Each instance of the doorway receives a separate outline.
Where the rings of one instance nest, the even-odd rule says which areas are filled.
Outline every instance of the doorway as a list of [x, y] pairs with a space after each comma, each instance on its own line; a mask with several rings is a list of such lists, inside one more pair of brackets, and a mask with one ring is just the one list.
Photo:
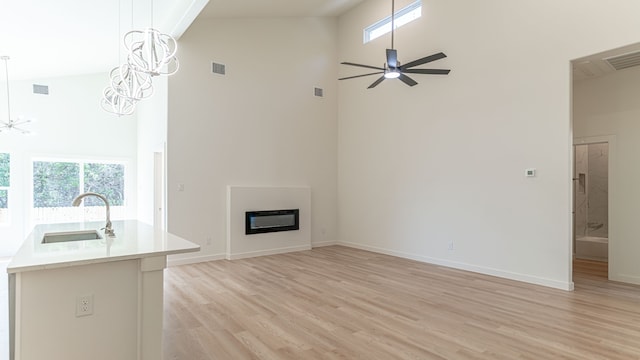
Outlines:
[[592, 276], [608, 278], [609, 246], [609, 194], [610, 172], [610, 139], [604, 138], [581, 138], [574, 141], [573, 184], [573, 248], [574, 272], [586, 273]]
[[[636, 242], [638, 205], [640, 201], [640, 192], [636, 191], [637, 185], [640, 181], [640, 174], [637, 170], [637, 145], [640, 134], [637, 120], [640, 113], [640, 104], [637, 100], [640, 89], [640, 63], [630, 63], [625, 67], [617, 66], [619, 60], [632, 56], [640, 56], [640, 42], [572, 60], [571, 98], [571, 131], [575, 140], [573, 144], [608, 142], [609, 149], [608, 260], [607, 275], [610, 280], [628, 283], [640, 284], [640, 269], [637, 265], [637, 255], [640, 251], [640, 242]], [[569, 261], [573, 254], [573, 235], [568, 238]], [[578, 186], [572, 180], [570, 186]], [[574, 229], [571, 224], [569, 233]], [[575, 193], [570, 192], [572, 199]], [[571, 155], [569, 163], [573, 160]]]

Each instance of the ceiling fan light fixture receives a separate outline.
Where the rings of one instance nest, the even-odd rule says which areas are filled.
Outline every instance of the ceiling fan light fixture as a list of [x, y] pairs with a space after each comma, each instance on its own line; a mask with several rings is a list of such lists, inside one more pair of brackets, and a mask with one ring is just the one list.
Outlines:
[[397, 51], [394, 46], [395, 1], [392, 0], [391, 31], [391, 48], [386, 48], [386, 63], [383, 67], [379, 67], [349, 62], [342, 62], [341, 64], [378, 70], [377, 72], [339, 78], [338, 80], [344, 80], [379, 74], [383, 74], [379, 78], [370, 85], [367, 89], [372, 89], [387, 79], [398, 79], [407, 85], [412, 87], [418, 84], [417, 82], [407, 75], [408, 74], [448, 75], [450, 71], [449, 69], [414, 69], [414, 67], [435, 61], [447, 57], [442, 52], [411, 61], [401, 65], [398, 60]]
[[391, 69], [387, 71], [386, 71], [384, 75], [384, 78], [389, 79], [394, 79], [399, 77], [400, 76], [400, 72], [396, 69]]
[[6, 121], [0, 119], [0, 132], [9, 132], [13, 131], [18, 132], [25, 135], [29, 135], [32, 133], [30, 131], [23, 128], [23, 126], [32, 122], [32, 119], [28, 119], [18, 116], [15, 120], [11, 117], [9, 76], [8, 71], [8, 61], [11, 57], [4, 55], [0, 56], [0, 60], [4, 61], [5, 69], [6, 86], [7, 112], [7, 117]]

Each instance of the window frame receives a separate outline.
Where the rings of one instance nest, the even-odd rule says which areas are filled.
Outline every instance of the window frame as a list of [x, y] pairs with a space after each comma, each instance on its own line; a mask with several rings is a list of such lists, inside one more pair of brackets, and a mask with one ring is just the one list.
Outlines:
[[[410, 4], [399, 10], [395, 11], [394, 16], [394, 27], [397, 29], [406, 24], [418, 19], [422, 16], [422, 0], [415, 0]], [[363, 33], [363, 45], [391, 32], [391, 28], [392, 16], [388, 16], [364, 28]], [[419, 11], [419, 14], [413, 18], [405, 22], [400, 19], [404, 16], [407, 16], [415, 11]], [[371, 34], [389, 24], [389, 30], [381, 33], [371, 38]]]
[[[111, 206], [112, 210], [112, 220], [118, 220], [130, 217], [134, 210], [129, 207], [135, 202], [130, 199], [133, 193], [134, 180], [132, 172], [131, 159], [127, 158], [92, 156], [63, 156], [39, 155], [31, 157], [28, 163], [28, 179], [27, 184], [28, 202], [25, 210], [28, 215], [28, 222], [31, 227], [35, 225], [48, 222], [37, 221], [34, 217], [34, 186], [33, 184], [34, 178], [33, 170], [34, 162], [70, 162], [79, 164], [79, 189], [81, 194], [84, 187], [84, 164], [89, 163], [112, 164], [124, 165], [124, 203], [120, 206]], [[117, 207], [122, 209], [122, 217], [113, 216], [117, 213]], [[85, 222], [84, 215], [83, 218], [70, 220], [72, 222]], [[84, 209], [84, 201], [79, 207]], [[63, 223], [60, 221], [53, 221], [50, 223]], [[92, 218], [85, 221], [95, 221]]]

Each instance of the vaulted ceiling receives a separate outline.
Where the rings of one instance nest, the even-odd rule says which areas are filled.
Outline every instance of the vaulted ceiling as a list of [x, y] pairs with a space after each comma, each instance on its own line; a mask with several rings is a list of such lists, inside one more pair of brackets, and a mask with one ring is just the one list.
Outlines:
[[[209, 18], [236, 17], [338, 16], [365, 0], [147, 0], [122, 0], [114, 1], [92, 0], [0, 0], [0, 55], [10, 55], [9, 73], [12, 80], [31, 78], [105, 72], [120, 63], [124, 57], [121, 45], [122, 35], [133, 28], [143, 28], [151, 25], [175, 36], [180, 36], [197, 16]], [[615, 70], [601, 59], [639, 50], [636, 48], [617, 50], [574, 61], [574, 78], [578, 80], [602, 75]], [[0, 81], [5, 81], [2, 73]]]
[[[74, 75], [107, 71], [120, 63], [124, 57], [121, 47], [122, 35], [133, 28], [153, 26], [164, 32], [180, 36], [196, 16], [213, 17], [315, 16], [336, 16], [363, 1], [359, 0], [152, 0], [121, 0], [115, 1], [93, 0], [0, 0], [0, 55], [10, 55], [9, 74], [12, 80], [42, 77]], [[0, 82], [5, 80], [3, 73]], [[153, 7], [153, 18], [150, 12]]]
[[350, 9], [364, 0], [272, 0], [268, 1], [262, 0], [211, 0], [207, 6], [201, 14], [201, 16], [210, 18], [215, 17], [283, 17], [296, 16], [300, 17], [309, 16], [337, 16]]

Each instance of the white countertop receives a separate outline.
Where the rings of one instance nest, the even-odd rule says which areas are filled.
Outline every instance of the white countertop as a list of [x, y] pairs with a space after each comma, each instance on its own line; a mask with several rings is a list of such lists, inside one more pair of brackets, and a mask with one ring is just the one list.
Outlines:
[[[48, 269], [97, 263], [126, 260], [165, 255], [199, 251], [200, 246], [177, 236], [155, 228], [150, 225], [135, 220], [113, 221], [113, 227], [116, 237], [93, 240], [73, 241], [41, 244], [44, 233], [83, 230], [96, 230], [104, 227], [104, 221], [97, 222], [50, 224], [37, 225], [12, 259], [7, 268], [8, 273]], [[104, 236], [104, 230], [99, 230], [100, 235]]]

